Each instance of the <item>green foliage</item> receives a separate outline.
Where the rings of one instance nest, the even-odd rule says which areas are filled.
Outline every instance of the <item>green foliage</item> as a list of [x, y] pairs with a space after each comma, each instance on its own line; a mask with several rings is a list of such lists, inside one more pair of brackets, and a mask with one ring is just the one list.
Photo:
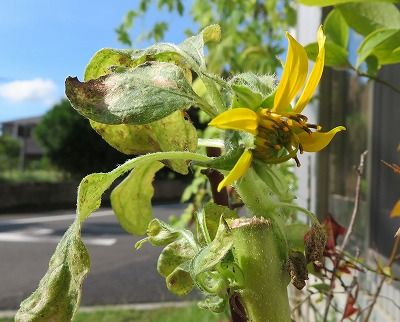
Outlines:
[[20, 153], [21, 146], [20, 142], [16, 139], [8, 135], [0, 135], [0, 171], [3, 171], [15, 169], [18, 165]]
[[35, 134], [39, 142], [44, 148], [49, 159], [58, 168], [78, 176], [81, 176], [94, 171], [107, 171], [127, 159], [124, 155], [116, 151], [107, 145], [91, 128], [89, 122], [74, 111], [67, 100], [63, 100], [49, 111], [45, 115], [35, 129]]
[[342, 14], [348, 25], [361, 35], [366, 36], [375, 30], [383, 28], [394, 29], [400, 29], [400, 13], [398, 9], [394, 4], [386, 3], [366, 2], [360, 3], [347, 3], [336, 7]]
[[[397, 1], [355, 1], [341, 0], [331, 1], [309, 0], [297, 0], [301, 3], [309, 5], [317, 5], [321, 6], [330, 5], [335, 5], [335, 8], [329, 13], [324, 22], [327, 39], [325, 47], [326, 49], [326, 57], [325, 64], [336, 69], [353, 69], [360, 75], [365, 76], [380, 81], [376, 76], [377, 73], [382, 66], [400, 62], [400, 12], [397, 6], [391, 2], [399, 2]], [[355, 66], [351, 66], [349, 57], [352, 55], [348, 50], [349, 30], [353, 30], [363, 36], [364, 39], [357, 50], [357, 60]], [[315, 60], [318, 48], [316, 42], [306, 46], [307, 53], [311, 59]], [[400, 92], [394, 85], [390, 87]]]
[[111, 205], [120, 224], [127, 232], [137, 235], [142, 235], [146, 233], [147, 226], [152, 218], [152, 207], [151, 202], [154, 192], [152, 185], [153, 180], [156, 172], [161, 169], [164, 165], [157, 161], [153, 163], [144, 164], [135, 168], [124, 181], [119, 184], [113, 191], [111, 195]]
[[[322, 7], [352, 2], [355, 3], [362, 3], [367, 1], [365, 0], [298, 0], [299, 3], [301, 3], [305, 5], [314, 6], [318, 6]], [[373, 2], [382, 3], [388, 2], [389, 3], [395, 3], [399, 1], [397, 0], [373, 0]]]
[[[211, 2], [199, 0], [195, 0], [189, 4], [178, 0], [170, 0], [166, 1], [157, 1], [159, 11], [166, 8], [169, 12], [176, 12], [181, 15], [186, 11], [190, 11], [194, 21], [202, 28], [217, 22], [225, 32], [223, 41], [217, 46], [209, 44], [208, 66], [211, 71], [218, 74], [231, 72], [236, 73], [246, 71], [251, 71], [261, 73], [271, 73], [281, 66], [277, 57], [283, 50], [280, 40], [284, 37], [283, 31], [294, 25], [296, 21], [296, 13], [292, 1], [286, 0], [252, 1], [241, 0], [235, 1], [216, 0]], [[151, 4], [156, 1], [142, 0], [136, 9], [127, 13], [124, 20], [117, 30], [118, 37], [124, 44], [131, 45], [135, 42], [129, 38], [129, 32], [135, 22], [140, 23], [140, 19], [145, 19]], [[141, 35], [139, 39], [156, 40], [162, 39], [168, 26], [165, 22], [156, 22], [150, 30]]]

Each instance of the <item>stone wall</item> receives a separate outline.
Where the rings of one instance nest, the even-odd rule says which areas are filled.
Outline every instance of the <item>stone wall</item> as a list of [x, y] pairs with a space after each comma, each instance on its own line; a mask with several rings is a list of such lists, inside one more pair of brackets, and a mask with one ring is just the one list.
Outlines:
[[[66, 182], [62, 183], [26, 183], [10, 184], [0, 183], [0, 213], [4, 213], [12, 211], [24, 211], [41, 210], [63, 208], [75, 208], [78, 182]], [[153, 201], [157, 202], [174, 201], [179, 201], [181, 195], [185, 187], [185, 183], [175, 180], [162, 180], [154, 182], [155, 192]], [[110, 190], [103, 195], [103, 205], [109, 205]]]

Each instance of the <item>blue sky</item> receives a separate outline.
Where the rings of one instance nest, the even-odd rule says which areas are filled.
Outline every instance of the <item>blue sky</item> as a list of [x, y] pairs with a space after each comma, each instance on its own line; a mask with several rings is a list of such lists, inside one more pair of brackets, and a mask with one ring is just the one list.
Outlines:
[[[127, 10], [136, 8], [137, 1], [133, 0], [70, 0], [66, 1], [44, 0], [2, 0], [0, 8], [0, 37], [1, 43], [0, 58], [0, 122], [17, 118], [41, 115], [64, 96], [64, 80], [68, 75], [82, 77], [84, 69], [90, 58], [98, 49], [105, 47], [123, 48], [118, 41], [114, 30], [121, 22]], [[190, 19], [170, 15], [165, 12], [161, 13], [153, 8], [148, 16], [135, 24], [132, 34], [133, 39], [156, 21], [162, 20], [170, 22], [170, 28], [166, 36], [166, 41], [179, 42], [184, 39], [184, 29], [189, 28], [197, 30]], [[136, 44], [139, 48], [147, 44]]]

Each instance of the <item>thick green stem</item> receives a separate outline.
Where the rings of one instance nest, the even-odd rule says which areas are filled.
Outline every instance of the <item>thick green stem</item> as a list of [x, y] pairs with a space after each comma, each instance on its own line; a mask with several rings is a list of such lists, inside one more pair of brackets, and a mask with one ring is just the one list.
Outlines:
[[234, 238], [233, 251], [235, 259], [242, 271], [244, 276], [244, 284], [240, 292], [241, 301], [245, 308], [247, 316], [250, 322], [291, 322], [290, 311], [287, 290], [287, 286], [289, 282], [289, 276], [286, 269], [287, 253], [285, 249], [285, 245], [282, 241], [279, 227], [272, 220], [268, 219], [253, 217], [255, 218], [237, 219], [232, 222], [232, 230]]

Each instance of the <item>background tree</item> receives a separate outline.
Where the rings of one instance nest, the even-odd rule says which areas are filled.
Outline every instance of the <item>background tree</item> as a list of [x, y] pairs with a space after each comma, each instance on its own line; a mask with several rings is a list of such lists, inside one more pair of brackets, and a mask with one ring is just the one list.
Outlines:
[[124, 162], [127, 158], [125, 155], [112, 148], [103, 140], [99, 136], [91, 127], [87, 119], [78, 114], [71, 106], [68, 100], [64, 99], [60, 103], [55, 105], [49, 112], [47, 112], [39, 124], [35, 129], [35, 134], [38, 140], [45, 149], [47, 155], [53, 164], [59, 168], [72, 174], [78, 176], [86, 175], [93, 172], [109, 171], [118, 164]]
[[[231, 73], [238, 73], [248, 71], [260, 73], [274, 73], [281, 65], [277, 56], [284, 52], [283, 41], [285, 31], [296, 24], [296, 12], [293, 6], [295, 1], [289, 0], [273, 0], [263, 1], [255, 0], [251, 1], [247, 0], [228, 1], [224, 0], [215, 0], [209, 1], [195, 0], [188, 4], [180, 0], [141, 0], [136, 8], [127, 13], [122, 23], [116, 30], [120, 42], [130, 46], [136, 41], [131, 39], [130, 31], [138, 20], [144, 18], [150, 7], [156, 3], [159, 10], [166, 9], [170, 12], [175, 12], [181, 16], [190, 14], [200, 30], [211, 24], [219, 24], [223, 32], [222, 42], [218, 44], [208, 44], [208, 52], [207, 65], [209, 71], [227, 76]], [[165, 33], [168, 29], [168, 23], [164, 21], [159, 21], [148, 31], [141, 35], [140, 39], [159, 41], [163, 39]], [[186, 34], [190, 35], [197, 31], [187, 30]]]
[[15, 169], [18, 165], [18, 160], [19, 162], [21, 144], [18, 140], [8, 135], [2, 135], [0, 138], [0, 171], [10, 170], [11, 169]]

